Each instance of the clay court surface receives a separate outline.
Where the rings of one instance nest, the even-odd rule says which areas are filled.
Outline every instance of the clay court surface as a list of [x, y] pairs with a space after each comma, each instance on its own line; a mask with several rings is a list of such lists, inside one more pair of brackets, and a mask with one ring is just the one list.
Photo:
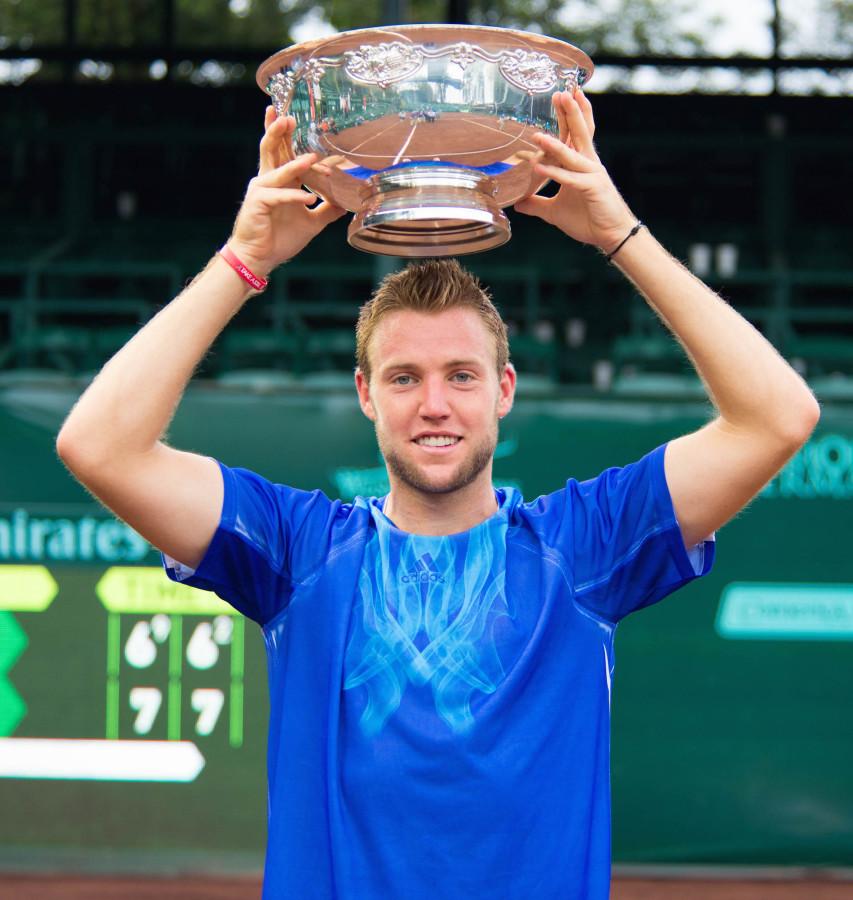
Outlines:
[[[0, 879], [0, 900], [174, 900], [259, 900], [261, 889], [260, 879], [139, 879], [120, 879], [65, 877], [6, 877]], [[613, 884], [610, 900], [851, 900], [853, 896], [853, 882], [805, 881], [735, 881], [723, 880], [705, 881], [618, 879]]]
[[[433, 123], [387, 116], [381, 119], [348, 128], [337, 135], [327, 135], [325, 139], [335, 152], [344, 153], [355, 162], [372, 169], [382, 169], [403, 159], [433, 158], [435, 151], [434, 133], [438, 126]], [[535, 151], [537, 146], [520, 136], [538, 131], [508, 118], [502, 123], [488, 116], [460, 113], [443, 113], [441, 119], [441, 159], [467, 165], [487, 164], [519, 150]]]

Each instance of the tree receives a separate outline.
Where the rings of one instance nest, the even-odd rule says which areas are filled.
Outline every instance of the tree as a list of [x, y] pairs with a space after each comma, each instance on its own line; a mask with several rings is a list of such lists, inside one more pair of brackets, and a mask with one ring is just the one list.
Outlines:
[[[469, 11], [471, 23], [537, 31], [570, 40], [593, 52], [622, 53], [701, 53], [704, 34], [683, 26], [684, 12], [691, 8], [689, 0], [470, 0]], [[174, 41], [179, 46], [283, 47], [292, 41], [293, 28], [310, 15], [320, 13], [337, 31], [383, 24], [383, 0], [177, 0]], [[151, 46], [162, 42], [165, 4], [160, 0], [84, 0], [78, 4], [75, 38], [80, 45]], [[64, 11], [60, 0], [27, 3], [20, 0], [0, 0], [0, 45], [55, 45], [63, 40]], [[440, 22], [446, 18], [448, 0], [408, 0], [409, 22]]]
[[[684, 57], [706, 54], [710, 41], [722, 24], [693, 0], [468, 0], [470, 22], [546, 33], [580, 46], [595, 59], [597, 55], [672, 55]], [[383, 24], [383, 0], [175, 0], [175, 18], [171, 44], [183, 48], [228, 47], [237, 65], [183, 63], [178, 77], [217, 83], [251, 79], [253, 67], [238, 64], [244, 50], [247, 56], [282, 48], [310, 35], [306, 23], [319, 21], [338, 31]], [[78, 0], [75, 39], [79, 45], [94, 48], [101, 46], [151, 47], [152, 59], [164, 51], [165, 0]], [[782, 44], [785, 55], [849, 56], [853, 40], [853, 4], [848, 0], [817, 0], [816, 12], [803, 8], [793, 0], [782, 0]], [[35, 57], [40, 46], [61, 44], [64, 39], [64, 3], [60, 0], [0, 0], [0, 47], [32, 48]], [[411, 23], [444, 21], [448, 8], [448, 0], [405, 0]], [[145, 63], [120, 63], [114, 71], [123, 77], [144, 78], [154, 71]], [[629, 86], [632, 76], [623, 73], [619, 82], [610, 79], [610, 86]], [[97, 77], [108, 77], [114, 70], [110, 65], [100, 68]], [[3, 64], [0, 60], [0, 81], [3, 77]], [[202, 74], [205, 65], [212, 76]]]

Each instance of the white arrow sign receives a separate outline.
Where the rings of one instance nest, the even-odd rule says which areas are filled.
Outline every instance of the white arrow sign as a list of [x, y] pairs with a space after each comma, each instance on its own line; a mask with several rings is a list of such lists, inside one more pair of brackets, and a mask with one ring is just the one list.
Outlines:
[[186, 741], [162, 741], [62, 739], [0, 738], [0, 777], [10, 778], [121, 781], [193, 782], [204, 767], [206, 761], [194, 743]]

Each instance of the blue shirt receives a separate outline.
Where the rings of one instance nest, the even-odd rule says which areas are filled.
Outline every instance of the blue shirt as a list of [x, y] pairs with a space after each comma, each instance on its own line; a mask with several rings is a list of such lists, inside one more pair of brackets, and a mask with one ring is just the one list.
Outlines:
[[714, 544], [709, 541], [686, 553], [664, 476], [662, 445], [639, 461], [526, 503], [515, 489], [495, 490], [499, 508], [493, 516], [466, 532], [440, 537], [402, 533], [383, 513], [384, 498], [356, 498], [352, 504], [269, 482], [250, 471], [221, 466], [225, 487], [221, 522], [196, 572], [166, 559], [169, 576], [215, 592], [262, 626], [267, 650], [271, 707], [268, 750], [269, 826], [263, 897], [308, 900], [469, 900], [482, 897], [518, 900], [608, 900], [610, 879], [609, 708], [615, 626], [626, 614], [656, 602], [712, 567]]

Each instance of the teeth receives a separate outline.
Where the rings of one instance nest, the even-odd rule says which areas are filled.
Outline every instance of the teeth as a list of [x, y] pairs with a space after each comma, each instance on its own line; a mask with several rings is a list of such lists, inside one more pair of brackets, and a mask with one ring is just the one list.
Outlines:
[[452, 445], [458, 442], [460, 438], [448, 436], [426, 436], [416, 440], [419, 445], [439, 447]]

